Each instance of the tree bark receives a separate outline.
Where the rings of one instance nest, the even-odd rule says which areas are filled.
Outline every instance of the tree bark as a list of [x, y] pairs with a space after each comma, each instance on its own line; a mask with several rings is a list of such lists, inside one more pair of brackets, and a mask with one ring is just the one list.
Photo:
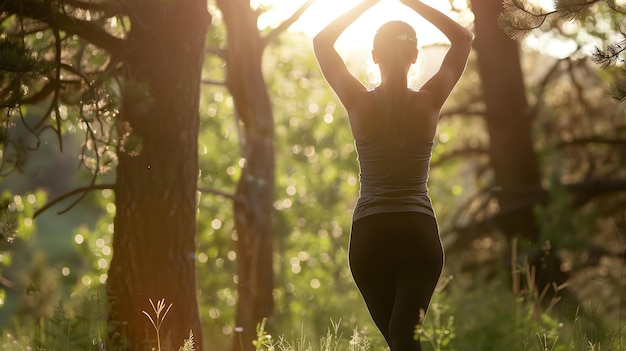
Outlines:
[[254, 350], [252, 341], [256, 339], [256, 326], [272, 314], [273, 306], [272, 290], [274, 283], [272, 260], [273, 249], [272, 236], [272, 218], [274, 194], [275, 153], [274, 148], [274, 124], [270, 101], [262, 71], [262, 57], [265, 45], [257, 26], [257, 13], [250, 8], [249, 0], [217, 0], [218, 5], [223, 13], [228, 32], [227, 37], [227, 85], [233, 97], [236, 113], [243, 126], [241, 134], [242, 156], [245, 164], [236, 190], [236, 197], [243, 200], [234, 202], [235, 227], [237, 232], [237, 280], [238, 301], [236, 313], [236, 332], [234, 336], [233, 351]]
[[125, 72], [119, 132], [122, 145], [126, 133], [141, 141], [138, 155], [120, 150], [115, 193], [116, 216], [114, 222], [113, 255], [109, 271], [107, 289], [110, 306], [109, 321], [114, 327], [113, 342], [128, 350], [150, 350], [156, 346], [155, 329], [142, 311], [146, 311], [157, 321], [149, 301], [165, 300], [166, 306], [173, 304], [160, 329], [162, 350], [178, 350], [192, 330], [198, 350], [202, 348], [202, 336], [197, 302], [195, 257], [196, 245], [196, 196], [198, 169], [197, 148], [199, 121], [199, 97], [205, 38], [210, 20], [207, 10], [206, 0], [153, 1], [137, 0], [127, 2], [132, 28], [128, 35], [129, 51], [123, 59]]
[[[541, 176], [537, 154], [534, 149], [532, 139], [532, 117], [529, 113], [530, 109], [525, 93], [525, 86], [521, 68], [518, 44], [509, 38], [497, 24], [497, 18], [502, 10], [502, 2], [498, 0], [472, 0], [471, 4], [475, 19], [476, 38], [474, 43], [481, 78], [483, 99], [486, 106], [485, 118], [490, 141], [490, 160], [494, 175], [495, 193], [501, 212], [507, 214], [499, 218], [498, 225], [509, 239], [517, 237], [531, 244], [540, 245], [540, 227], [534, 215], [534, 208], [525, 204], [538, 202], [536, 198], [546, 196], [541, 184]], [[560, 269], [560, 261], [553, 250], [543, 251], [539, 250], [529, 258], [529, 262], [537, 268], [536, 284], [539, 289], [552, 282], [563, 283], [566, 278]]]

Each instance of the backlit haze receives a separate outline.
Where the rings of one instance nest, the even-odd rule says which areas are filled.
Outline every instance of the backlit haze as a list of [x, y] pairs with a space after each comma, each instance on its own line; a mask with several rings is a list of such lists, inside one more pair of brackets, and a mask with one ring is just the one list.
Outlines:
[[[391, 20], [401, 20], [407, 22], [415, 28], [417, 34], [422, 56], [410, 73], [411, 86], [415, 87], [421, 85], [426, 77], [435, 71], [440, 63], [443, 54], [447, 48], [441, 46], [430, 49], [427, 47], [437, 44], [448, 44], [448, 39], [432, 25], [398, 0], [381, 0], [350, 26], [341, 36], [336, 44], [337, 50], [347, 62], [354, 74], [369, 73], [371, 83], [374, 84], [379, 80], [377, 68], [372, 62], [370, 53], [375, 32], [382, 24]], [[302, 32], [312, 37], [331, 21], [363, 0], [316, 0], [289, 30], [296, 32]], [[252, 0], [252, 7], [261, 6], [267, 9], [259, 19], [258, 28], [272, 27], [291, 16], [306, 0]], [[452, 12], [448, 1], [436, 0], [423, 1], [457, 20], [457, 14]], [[455, 7], [465, 9], [467, 6], [465, 0], [459, 0]]]

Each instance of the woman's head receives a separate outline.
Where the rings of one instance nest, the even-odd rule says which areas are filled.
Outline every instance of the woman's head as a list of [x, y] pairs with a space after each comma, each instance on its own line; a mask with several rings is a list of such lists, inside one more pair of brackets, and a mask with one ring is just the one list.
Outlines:
[[401, 21], [392, 21], [384, 24], [379, 28], [374, 38], [373, 48], [372, 52], [376, 63], [386, 67], [400, 69], [408, 69], [409, 66], [416, 61], [418, 51], [416, 33], [414, 29], [406, 23]]

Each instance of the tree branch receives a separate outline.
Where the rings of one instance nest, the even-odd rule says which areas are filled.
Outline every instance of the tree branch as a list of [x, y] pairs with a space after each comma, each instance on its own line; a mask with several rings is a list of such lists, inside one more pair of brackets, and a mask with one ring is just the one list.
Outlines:
[[[52, 102], [52, 106], [54, 106], [56, 128], [55, 130], [59, 144], [60, 151], [63, 152], [63, 141], [62, 137], [61, 116], [60, 112], [59, 103], [61, 88], [60, 83], [56, 83], [55, 86]], [[56, 26], [57, 18], [53, 15], [52, 24], [52, 28], [55, 40], [55, 81], [60, 82], [61, 80], [61, 65], [62, 57], [61, 36]]]
[[616, 146], [626, 146], [626, 139], [614, 138], [608, 138], [601, 136], [593, 136], [585, 138], [579, 138], [567, 141], [560, 142], [557, 146], [559, 148], [563, 148], [571, 146], [580, 145], [585, 146], [589, 144], [602, 144]]
[[556, 10], [545, 12], [540, 8], [529, 4], [522, 0], [503, 0], [503, 6], [504, 10], [498, 17], [498, 24], [511, 38], [518, 39], [528, 34], [533, 30], [541, 27], [548, 17], [557, 13], [560, 17], [572, 20], [580, 16], [583, 9], [601, 1], [602, 0], [582, 0], [581, 2], [571, 1], [564, 2], [560, 1], [556, 1]]
[[206, 52], [222, 59], [225, 60], [227, 59], [227, 50], [225, 49], [213, 47], [208, 47], [206, 50]]
[[233, 201], [234, 202], [239, 203], [243, 203], [245, 202], [245, 198], [241, 196], [235, 194], [229, 193], [213, 188], [203, 187], [199, 187], [197, 190], [202, 193], [217, 195], [228, 199]]
[[431, 162], [431, 167], [438, 167], [445, 163], [450, 161], [458, 157], [463, 156], [477, 156], [484, 155], [488, 154], [489, 150], [484, 147], [477, 147], [465, 146], [445, 153], [440, 156], [435, 160]]
[[473, 101], [467, 103], [459, 104], [459, 107], [443, 110], [440, 114], [439, 118], [442, 119], [447, 118], [458, 115], [465, 116], [481, 116], [483, 117], [487, 114], [484, 108], [481, 104], [477, 98]]
[[88, 10], [92, 12], [109, 13], [118, 13], [122, 11], [113, 11], [116, 9], [121, 10], [122, 2], [118, 1], [103, 1], [99, 2], [91, 0], [84, 1], [78, 0], [62, 0], [64, 5], [68, 5], [75, 8], [79, 8], [84, 10]]
[[116, 37], [108, 33], [98, 24], [92, 21], [87, 21], [75, 18], [67, 15], [50, 6], [45, 6], [41, 1], [27, 0], [6, 0], [5, 4], [4, 11], [14, 14], [18, 16], [26, 17], [43, 22], [67, 33], [77, 35], [89, 42], [113, 54], [119, 52], [125, 45], [125, 40]]
[[614, 43], [606, 44], [603, 49], [598, 46], [596, 46], [592, 53], [593, 62], [599, 65], [605, 69], [614, 64], [619, 60], [620, 56], [626, 49], [626, 38], [624, 37], [624, 33], [621, 33], [622, 37], [620, 41]]
[[3, 286], [7, 288], [13, 288], [15, 287], [15, 283], [12, 281], [2, 276], [0, 276], [0, 286]]
[[[508, 207], [499, 209], [497, 212], [490, 215], [486, 215], [479, 220], [475, 220], [464, 226], [454, 226], [449, 230], [458, 233], [462, 236], [468, 236], [463, 233], [474, 233], [491, 230], [497, 230], [499, 227], [498, 223], [520, 211], [524, 211], [546, 201], [546, 196], [537, 196], [535, 197], [526, 199]], [[491, 197], [486, 199], [481, 207], [486, 208]], [[462, 244], [466, 244], [465, 240]]]
[[[575, 195], [570, 206], [575, 209], [579, 208], [595, 198], [608, 193], [621, 192], [626, 192], [626, 179], [598, 179], [578, 183], [563, 185], [567, 191]], [[459, 233], [480, 231], [490, 229], [497, 228], [497, 223], [508, 216], [537, 205], [544, 204], [548, 201], [545, 192], [526, 199], [506, 208], [501, 208], [498, 212], [479, 220], [464, 226], [454, 226], [451, 231]]]
[[[81, 193], [81, 198], [88, 192], [94, 190], [102, 190], [106, 189], [113, 190], [115, 186], [114, 184], [103, 184], [95, 185], [96, 184], [87, 186], [75, 189], [54, 199], [46, 204], [41, 208], [34, 213], [33, 218], [35, 218], [53, 206], [68, 198]], [[74, 205], [62, 211], [58, 212], [59, 215], [65, 212], [70, 209]]]
[[270, 31], [267, 35], [262, 38], [262, 45], [265, 46], [270, 43], [274, 41], [279, 35], [288, 29], [291, 25], [297, 21], [300, 17], [316, 0], [307, 0], [303, 5], [294, 12], [291, 16], [281, 23], [275, 28]]
[[617, 4], [615, 0], [605, 0], [606, 3], [612, 10], [621, 14], [626, 14], [626, 8], [623, 7], [618, 4]]
[[56, 82], [53, 80], [47, 82], [40, 90], [33, 94], [21, 100], [21, 104], [34, 104], [42, 101], [48, 97], [48, 96], [55, 91]]
[[560, 59], [555, 62], [545, 75], [539, 84], [538, 83], [539, 91], [535, 95], [537, 99], [535, 103], [532, 107], [530, 114], [531, 119], [535, 119], [537, 117], [542, 105], [545, 96], [545, 92], [550, 82], [555, 76], [562, 61], [569, 59], [567, 58], [563, 59]]
[[607, 193], [622, 192], [626, 191], [626, 179], [596, 179], [578, 183], [565, 185], [565, 188], [574, 194], [575, 196], [572, 202], [572, 207], [577, 208], [581, 207], [590, 201], [600, 196], [607, 194]]
[[503, 0], [503, 11], [497, 18], [498, 24], [505, 32], [510, 37], [514, 39], [518, 39], [527, 35], [534, 29], [541, 27], [549, 15], [556, 13], [556, 11], [546, 12], [535, 6], [527, 4], [520, 0]]
[[225, 81], [220, 81], [208, 79], [204, 79], [200, 82], [202, 82], [202, 84], [220, 86], [227, 86], [227, 82]]

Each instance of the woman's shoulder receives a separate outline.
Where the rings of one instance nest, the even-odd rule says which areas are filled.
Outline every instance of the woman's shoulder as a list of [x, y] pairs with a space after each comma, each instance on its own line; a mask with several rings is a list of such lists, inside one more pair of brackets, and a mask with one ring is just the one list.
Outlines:
[[426, 90], [411, 90], [409, 100], [409, 105], [411, 110], [415, 112], [420, 112], [420, 114], [426, 115], [439, 114], [439, 108], [435, 101], [435, 98], [432, 93]]
[[360, 116], [376, 107], [377, 103], [376, 101], [377, 99], [376, 95], [375, 90], [363, 90], [355, 95], [354, 99], [351, 103], [347, 104], [343, 103], [349, 115], [351, 114]]
[[378, 105], [376, 102], [376, 97], [374, 89], [368, 91], [364, 91], [356, 102], [350, 106], [346, 106], [346, 108], [353, 136], [355, 140], [361, 140], [372, 135], [380, 129], [379, 122], [381, 120], [378, 115]]
[[440, 111], [430, 92], [426, 91], [412, 91], [409, 106], [409, 114], [414, 117], [409, 119], [411, 124], [410, 129], [421, 138], [426, 140], [430, 140], [434, 137], [439, 119]]

